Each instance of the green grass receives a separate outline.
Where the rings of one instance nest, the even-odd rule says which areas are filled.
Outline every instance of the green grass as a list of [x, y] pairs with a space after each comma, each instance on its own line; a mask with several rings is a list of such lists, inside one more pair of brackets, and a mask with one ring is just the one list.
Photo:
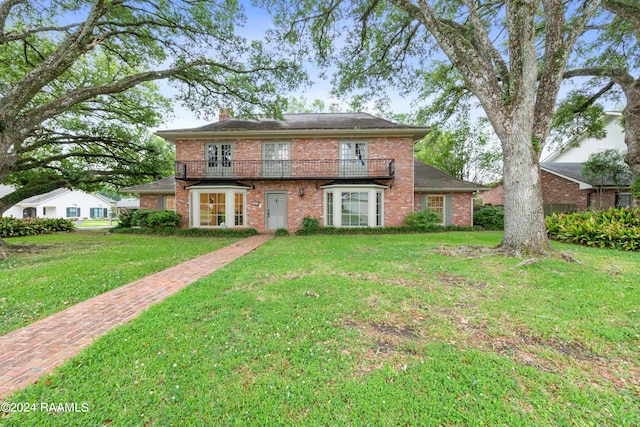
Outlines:
[[310, 425], [557, 426], [628, 426], [640, 424], [640, 315], [640, 270], [638, 254], [554, 244], [582, 261], [584, 265], [551, 259], [520, 267], [520, 260], [478, 252], [460, 253], [459, 245], [496, 245], [499, 233], [454, 233], [360, 236], [301, 236], [278, 238], [190, 286], [99, 340], [47, 378], [11, 397], [10, 402], [86, 402], [87, 413], [56, 413], [37, 411], [0, 418], [3, 425]]
[[108, 234], [87, 231], [5, 239], [9, 243], [23, 246], [25, 251], [13, 254], [10, 258], [0, 261], [0, 335], [21, 327], [82, 301], [199, 255], [220, 248], [238, 239], [183, 238]]

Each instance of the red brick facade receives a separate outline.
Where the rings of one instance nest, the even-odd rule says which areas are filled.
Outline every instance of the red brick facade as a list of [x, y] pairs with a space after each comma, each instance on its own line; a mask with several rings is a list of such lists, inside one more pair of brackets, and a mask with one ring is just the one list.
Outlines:
[[[307, 216], [317, 217], [324, 226], [324, 190], [322, 186], [331, 182], [327, 180], [253, 180], [238, 182], [249, 187], [246, 191], [247, 217], [247, 226], [261, 231], [265, 231], [265, 194], [270, 191], [283, 191], [287, 193], [287, 228], [293, 230], [301, 228], [302, 219]], [[395, 175], [393, 180], [378, 180], [377, 183], [388, 186], [384, 190], [384, 226], [401, 226], [404, 217], [412, 211], [413, 201], [413, 142], [411, 138], [372, 138], [367, 140], [368, 159], [395, 159]], [[290, 160], [327, 159], [339, 159], [339, 143], [345, 139], [290, 139]], [[204, 161], [206, 140], [185, 140], [176, 142], [176, 159], [184, 161]], [[262, 160], [262, 140], [244, 139], [232, 141], [234, 160]], [[176, 186], [176, 211], [183, 215], [183, 226], [188, 227], [191, 223], [189, 205], [189, 191], [187, 187], [195, 183], [178, 180]], [[304, 196], [300, 197], [299, 188], [304, 188]]]

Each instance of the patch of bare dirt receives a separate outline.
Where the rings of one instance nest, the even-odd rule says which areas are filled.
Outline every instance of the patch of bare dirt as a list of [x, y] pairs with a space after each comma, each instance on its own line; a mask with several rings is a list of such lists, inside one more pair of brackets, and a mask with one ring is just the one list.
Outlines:
[[482, 289], [486, 287], [487, 283], [480, 282], [476, 282], [466, 277], [450, 273], [440, 273], [436, 275], [438, 282], [445, 286], [451, 287], [464, 288]]

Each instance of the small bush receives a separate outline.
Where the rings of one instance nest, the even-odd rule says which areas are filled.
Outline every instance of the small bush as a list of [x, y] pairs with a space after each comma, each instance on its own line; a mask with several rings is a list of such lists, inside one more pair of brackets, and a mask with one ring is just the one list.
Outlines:
[[163, 211], [158, 211], [150, 213], [146, 218], [148, 226], [151, 228], [177, 228], [181, 224], [182, 220], [182, 215], [178, 213], [168, 210]]
[[287, 236], [289, 235], [289, 231], [287, 229], [283, 228], [278, 228], [275, 232], [275, 236]]
[[426, 209], [421, 211], [409, 213], [403, 220], [403, 224], [410, 227], [429, 227], [441, 223], [439, 215], [430, 210]]
[[69, 220], [60, 218], [49, 218], [21, 219], [9, 217], [7, 218], [0, 218], [0, 238], [17, 237], [58, 232], [65, 232], [74, 230], [75, 226], [73, 222]]
[[473, 221], [474, 225], [481, 227], [488, 230], [504, 230], [504, 211], [503, 207], [499, 206], [487, 206], [473, 213]]
[[135, 210], [131, 210], [123, 209], [118, 216], [118, 227], [123, 228], [129, 228], [133, 226], [135, 212], [137, 212]]
[[319, 218], [307, 216], [302, 219], [302, 222], [303, 230], [311, 231], [319, 229], [320, 225], [319, 224]]
[[604, 248], [610, 248], [628, 251], [640, 251], [640, 208], [633, 209], [623, 208], [612, 208], [606, 211], [586, 211], [582, 212], [554, 214], [546, 218], [546, 224], [549, 237], [560, 241]]

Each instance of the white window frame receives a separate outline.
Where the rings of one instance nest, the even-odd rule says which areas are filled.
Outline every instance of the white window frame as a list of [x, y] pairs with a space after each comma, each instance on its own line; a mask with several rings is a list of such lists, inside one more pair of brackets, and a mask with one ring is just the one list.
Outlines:
[[[208, 142], [204, 144], [205, 150], [204, 156], [205, 158], [205, 172], [206, 176], [218, 177], [227, 176], [231, 177], [233, 172], [234, 146], [233, 142], [218, 141], [214, 142]], [[210, 153], [210, 146], [216, 146], [217, 154], [216, 152], [217, 159], [212, 159], [209, 157]], [[224, 146], [229, 146], [228, 157], [225, 156]]]
[[[263, 176], [267, 177], [290, 176], [291, 172], [291, 145], [289, 141], [267, 141], [262, 144]], [[267, 146], [273, 146], [273, 155], [271, 158], [267, 158]]]
[[339, 143], [339, 153], [340, 163], [339, 167], [340, 175], [347, 176], [356, 176], [367, 175], [368, 169], [368, 157], [369, 145], [367, 141], [363, 140], [341, 140]]
[[[247, 228], [247, 212], [248, 208], [247, 203], [247, 188], [238, 186], [209, 186], [205, 187], [199, 187], [190, 189], [189, 194], [189, 226], [192, 228], [221, 228], [220, 224], [216, 226], [200, 225], [200, 193], [225, 193], [225, 210], [226, 226], [234, 228]], [[240, 193], [243, 197], [243, 204], [244, 208], [242, 225], [235, 226], [235, 195]], [[228, 218], [234, 218], [234, 224], [228, 223]]]
[[[358, 185], [336, 184], [331, 185], [323, 186], [324, 191], [323, 202], [323, 216], [325, 225], [330, 224], [334, 227], [347, 227], [351, 228], [362, 227], [384, 227], [384, 190], [388, 187], [374, 184], [368, 185]], [[353, 192], [368, 193], [368, 225], [360, 226], [342, 225], [342, 197], [343, 193], [351, 193]], [[333, 211], [332, 222], [328, 215], [328, 211], [327, 207], [329, 194], [333, 195]], [[378, 210], [378, 200], [380, 204]]]

